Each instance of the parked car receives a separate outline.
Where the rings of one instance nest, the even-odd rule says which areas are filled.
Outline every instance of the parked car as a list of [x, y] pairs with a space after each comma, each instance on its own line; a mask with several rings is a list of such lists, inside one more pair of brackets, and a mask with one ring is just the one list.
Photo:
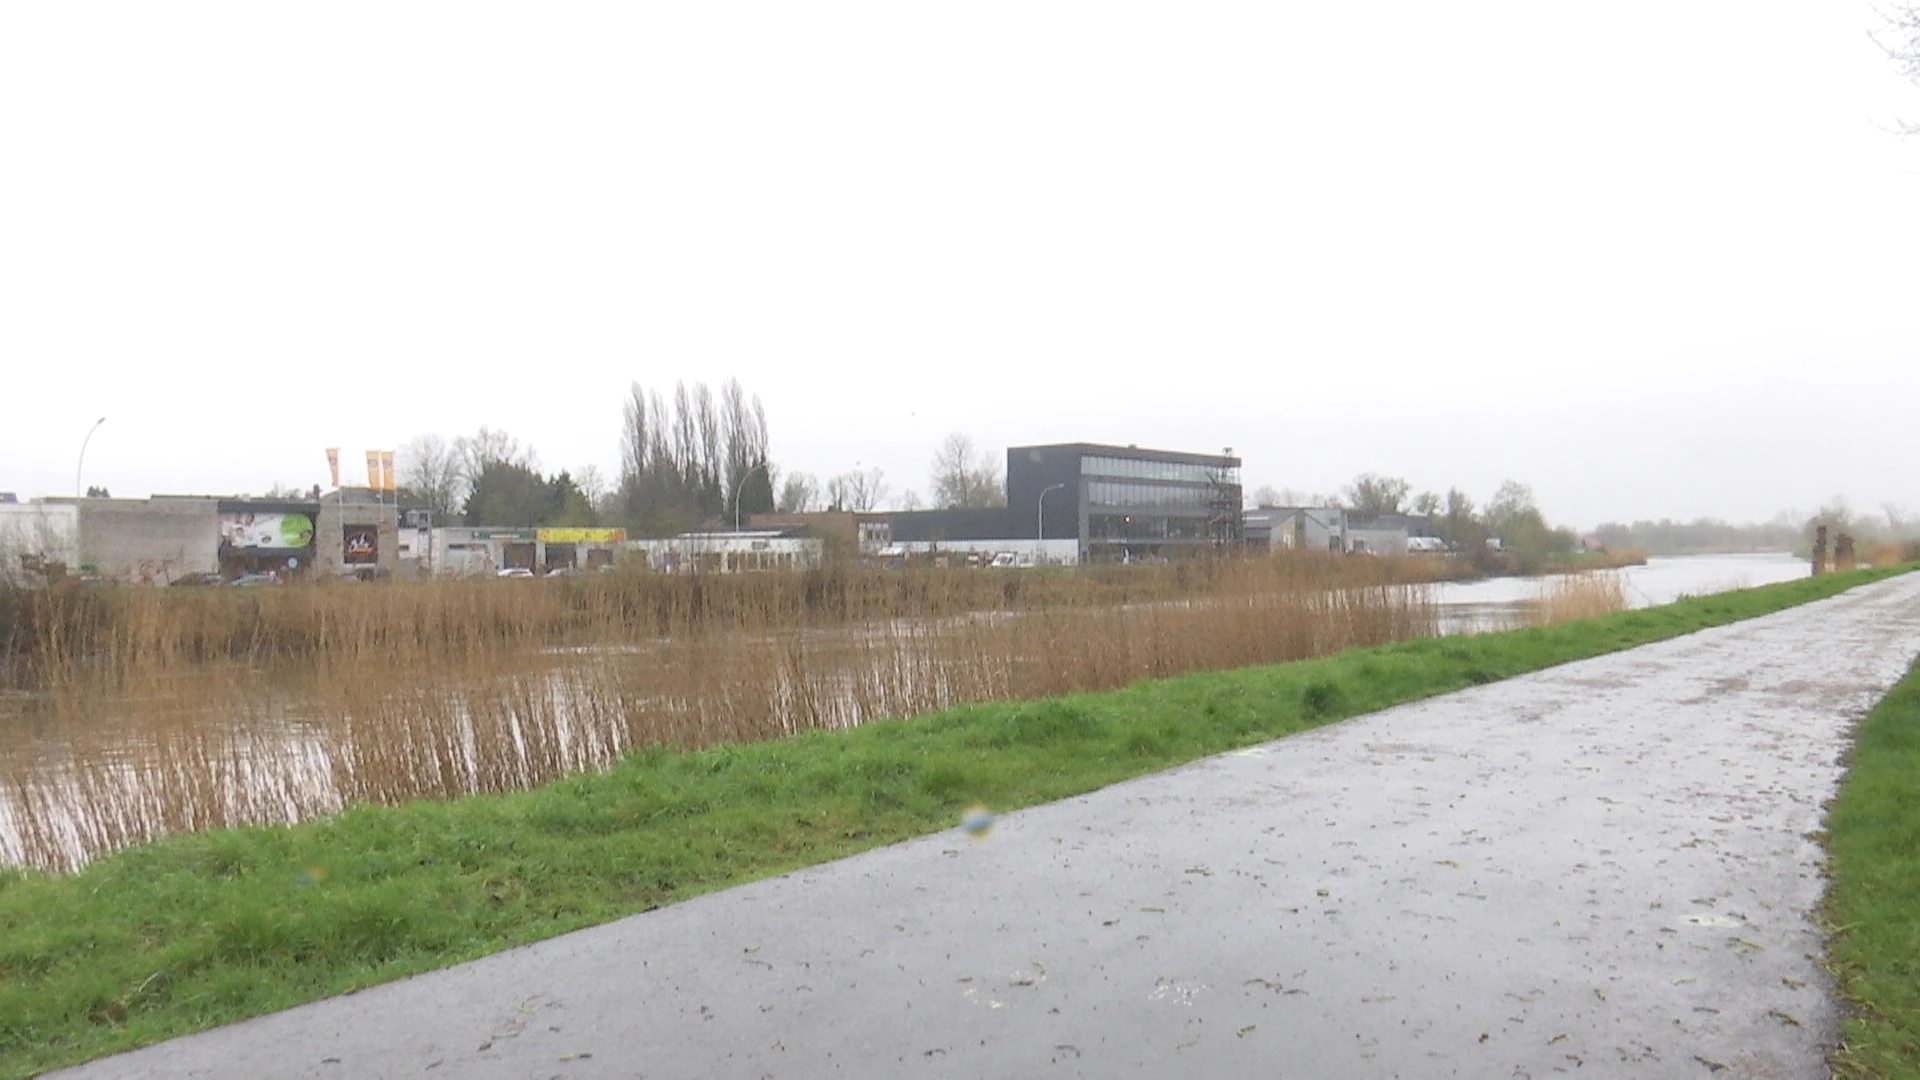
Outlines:
[[531, 569], [520, 567], [510, 567], [498, 570], [496, 576], [502, 578], [530, 578], [535, 576]]
[[239, 576], [226, 583], [230, 587], [243, 587], [278, 584], [278, 580], [273, 574], [265, 573], [247, 573]]

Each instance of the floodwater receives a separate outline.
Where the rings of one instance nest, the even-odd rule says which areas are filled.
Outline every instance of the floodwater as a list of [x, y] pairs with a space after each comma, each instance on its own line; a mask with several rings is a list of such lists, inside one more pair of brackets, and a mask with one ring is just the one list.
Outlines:
[[[1808, 576], [1811, 570], [1807, 561], [1787, 553], [1759, 553], [1685, 556], [1651, 558], [1646, 565], [1608, 572], [1619, 576], [1630, 607], [1639, 608], [1668, 604], [1684, 596], [1699, 596], [1776, 583]], [[1539, 597], [1549, 578], [1531, 577], [1448, 583], [1434, 587], [1442, 634], [1476, 633], [1510, 629], [1522, 626], [1526, 606]]]
[[58, 1077], [458, 1076], [489, 1080], [551, 1075], [623, 1077], [641, 1060], [653, 1075], [1189, 1076], [1690, 1078], [1823, 1077], [1840, 1022], [1821, 963], [1819, 818], [1839, 779], [1850, 719], [1899, 679], [1920, 644], [1920, 575], [1907, 575], [1817, 605], [1434, 698], [1000, 817], [982, 841], [949, 830], [419, 976], [96, 1062]]
[[[874, 715], [908, 715], [963, 701], [1026, 696], [1069, 689], [1021, 677], [1022, 656], [1000, 657], [1008, 620], [977, 614], [935, 625], [910, 620], [854, 631], [807, 631], [756, 644], [737, 637], [670, 650], [665, 642], [586, 650], [597, 662], [572, 662], [571, 651], [539, 653], [476, 684], [408, 673], [365, 674], [368, 687], [402, 686], [406, 692], [349, 695], [293, 677], [207, 672], [219, 691], [189, 694], [180, 687], [151, 687], [130, 697], [92, 701], [79, 715], [55, 717], [29, 700], [0, 701], [0, 716], [17, 736], [0, 749], [0, 864], [71, 868], [98, 853], [156, 834], [247, 822], [294, 821], [328, 814], [349, 803], [524, 787], [561, 773], [607, 767], [627, 746], [656, 741], [685, 741], [701, 730], [721, 730], [742, 738], [771, 736], [809, 727], [844, 727]], [[1641, 606], [1804, 576], [1806, 564], [1783, 554], [1663, 558], [1619, 572], [1630, 603]], [[1421, 627], [1401, 627], [1393, 636], [1433, 632], [1427, 595], [1437, 604], [1442, 634], [1513, 628], [1542, 589], [1542, 579], [1498, 579], [1420, 589]], [[1140, 623], [1139, 642], [1190, 637], [1157, 610], [1115, 611]], [[1209, 647], [1228, 648], [1263, 636], [1207, 617], [1203, 622], [1235, 637]], [[676, 672], [731, 671], [720, 684], [678, 681]], [[779, 717], [750, 731], [729, 726], [741, 716]], [[1155, 672], [1131, 667], [1105, 682], [1117, 686]], [[1275, 656], [1236, 655], [1233, 664], [1274, 662]]]

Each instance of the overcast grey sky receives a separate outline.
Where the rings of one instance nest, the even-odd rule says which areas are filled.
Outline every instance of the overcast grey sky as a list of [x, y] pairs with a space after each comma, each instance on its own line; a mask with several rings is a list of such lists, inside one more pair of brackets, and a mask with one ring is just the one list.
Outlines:
[[537, 449], [543, 466], [615, 470], [625, 387], [737, 377], [766, 404], [777, 463], [821, 475], [870, 466], [923, 493], [936, 444], [957, 429], [984, 446], [1083, 440], [1242, 454], [1246, 483], [1331, 491], [1366, 470], [1484, 498], [1507, 476], [1531, 484], [1549, 518], [1575, 524], [1659, 516], [1761, 519], [1844, 492], [1858, 506], [1919, 505], [1914, 418], [1920, 395], [1920, 140], [1889, 134], [1920, 102], [1868, 37], [1874, 10], [1854, 0], [1165, 4], [889, 3], [864, 4], [12, 4], [0, 9], [0, 490], [70, 495], [82, 437], [101, 414], [84, 472], [116, 493], [249, 491], [326, 481], [325, 449], [391, 449], [417, 434], [502, 427]]

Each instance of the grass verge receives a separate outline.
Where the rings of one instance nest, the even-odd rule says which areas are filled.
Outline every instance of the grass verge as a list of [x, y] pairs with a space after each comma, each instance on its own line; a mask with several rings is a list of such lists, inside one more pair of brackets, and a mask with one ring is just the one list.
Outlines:
[[1405, 702], [1784, 609], [1892, 574], [1868, 569], [1734, 592], [1562, 625], [1465, 638], [1424, 639], [1349, 651], [1325, 659], [1144, 682], [1115, 692], [971, 706], [844, 731], [685, 753], [662, 749], [632, 755], [607, 773], [578, 776], [526, 793], [353, 809], [321, 822], [180, 836], [128, 849], [67, 877], [0, 871], [0, 1075], [20, 1076], [440, 967], [721, 888], [950, 827], [969, 803], [1005, 810], [1063, 798], [1168, 766]]
[[1836, 1076], [1850, 1078], [1920, 1077], [1920, 904], [1914, 900], [1920, 893], [1920, 664], [1859, 724], [1847, 775], [1829, 812], [1826, 835], [1830, 881], [1825, 913], [1832, 930], [1827, 954], [1842, 998], [1850, 1007], [1833, 1063]]

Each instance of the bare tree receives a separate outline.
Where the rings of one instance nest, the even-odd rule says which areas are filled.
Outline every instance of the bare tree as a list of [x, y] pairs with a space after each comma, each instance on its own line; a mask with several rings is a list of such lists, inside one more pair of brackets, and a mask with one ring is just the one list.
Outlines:
[[1410, 484], [1404, 479], [1368, 473], [1358, 476], [1345, 490], [1352, 510], [1361, 513], [1399, 513], [1410, 491]]
[[[749, 401], [738, 379], [729, 379], [722, 387], [720, 407], [725, 478], [728, 491], [741, 490], [753, 473], [768, 462], [768, 437], [764, 412], [757, 395]], [[775, 489], [775, 469], [768, 463], [766, 494], [771, 495]]]
[[1893, 537], [1898, 538], [1906, 536], [1912, 529], [1914, 522], [1908, 516], [1903, 506], [1892, 502], [1887, 502], [1882, 504], [1881, 508], [1887, 520], [1890, 533]]
[[668, 415], [663, 395], [657, 389], [649, 392], [647, 409], [648, 423], [648, 466], [659, 473], [677, 475], [677, 464], [671, 448]]
[[1431, 491], [1425, 491], [1415, 498], [1413, 505], [1413, 512], [1420, 515], [1431, 517], [1440, 511], [1444, 503], [1440, 495]]
[[482, 425], [475, 435], [456, 439], [452, 451], [457, 458], [464, 483], [470, 487], [473, 481], [488, 465], [509, 464], [532, 468], [534, 456], [530, 450], [523, 450], [517, 440], [504, 431], [494, 430]]
[[956, 432], [949, 435], [936, 452], [932, 465], [933, 501], [939, 508], [985, 508], [1006, 506], [1006, 497], [999, 472], [990, 453], [977, 453], [972, 439], [963, 433]]
[[699, 472], [701, 489], [710, 497], [724, 502], [724, 488], [731, 491], [731, 485], [727, 484], [722, 463], [723, 445], [721, 422], [712, 390], [703, 382], [695, 382], [693, 393], [696, 426], [699, 434]]
[[591, 509], [597, 514], [601, 513], [611, 497], [612, 488], [602, 470], [596, 465], [588, 464], [573, 472], [572, 477], [575, 488], [586, 498]]
[[[1910, 4], [1901, 4], [1880, 13], [1885, 25], [1881, 31], [1870, 35], [1895, 63], [1903, 76], [1920, 85], [1920, 8]], [[1907, 134], [1920, 134], [1920, 124], [1903, 122], [1900, 129]]]
[[684, 382], [676, 382], [672, 430], [672, 455], [676, 472], [688, 486], [696, 488], [700, 485], [698, 424], [689, 392]]
[[863, 471], [855, 470], [833, 476], [826, 484], [826, 493], [830, 510], [867, 512], [873, 510], [887, 498], [889, 488], [885, 481], [883, 471], [877, 467]]
[[795, 471], [785, 477], [780, 485], [776, 507], [778, 512], [787, 514], [812, 512], [818, 504], [821, 492], [818, 480], [810, 474], [802, 471]]
[[1511, 528], [1514, 523], [1529, 518], [1539, 519], [1540, 515], [1531, 487], [1508, 478], [1501, 484], [1485, 508], [1483, 517], [1488, 527], [1494, 534], [1498, 535]]
[[398, 452], [397, 459], [399, 485], [426, 504], [436, 524], [452, 521], [466, 494], [466, 466], [458, 449], [438, 434], [423, 434], [412, 439]]
[[637, 380], [630, 384], [629, 394], [622, 407], [623, 419], [621, 482], [625, 485], [635, 482], [647, 474], [650, 458], [649, 424], [650, 420], [646, 393]]

